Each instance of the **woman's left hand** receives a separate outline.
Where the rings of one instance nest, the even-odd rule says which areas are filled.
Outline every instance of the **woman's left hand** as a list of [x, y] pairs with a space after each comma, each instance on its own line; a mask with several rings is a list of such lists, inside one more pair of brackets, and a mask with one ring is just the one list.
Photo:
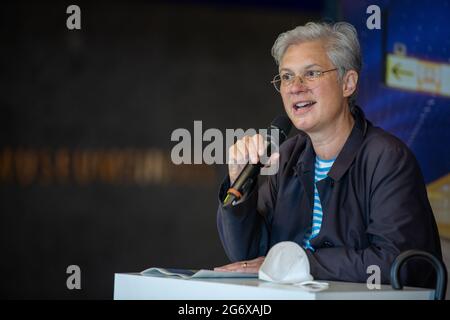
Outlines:
[[265, 258], [266, 257], [262, 256], [255, 259], [246, 261], [241, 261], [233, 263], [219, 267], [215, 267], [213, 271], [235, 272], [254, 273], [258, 273], [259, 270], [261, 266], [264, 261]]

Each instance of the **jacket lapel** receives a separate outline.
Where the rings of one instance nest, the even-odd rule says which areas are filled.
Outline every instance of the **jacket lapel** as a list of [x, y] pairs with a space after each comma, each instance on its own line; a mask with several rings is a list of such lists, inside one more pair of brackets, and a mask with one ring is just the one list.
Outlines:
[[365, 118], [363, 111], [359, 107], [355, 106], [354, 116], [355, 124], [349, 136], [328, 174], [335, 182], [340, 180], [349, 168], [354, 160], [359, 149], [364, 139], [367, 130], [368, 122]]
[[308, 209], [308, 212], [312, 212], [314, 197], [314, 165], [315, 153], [311, 141], [308, 136], [304, 152], [300, 156], [297, 165], [297, 176], [301, 183], [303, 188], [307, 196], [306, 203], [301, 205], [303, 210]]

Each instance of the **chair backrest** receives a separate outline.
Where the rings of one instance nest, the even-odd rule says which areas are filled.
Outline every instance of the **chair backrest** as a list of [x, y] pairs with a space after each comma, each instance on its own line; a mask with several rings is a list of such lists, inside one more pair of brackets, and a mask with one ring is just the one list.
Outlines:
[[393, 288], [399, 290], [403, 288], [403, 285], [400, 283], [399, 278], [400, 270], [403, 264], [408, 260], [414, 258], [425, 260], [433, 265], [436, 272], [437, 280], [436, 279], [435, 295], [434, 300], [444, 300], [445, 298], [447, 283], [447, 271], [443, 262], [439, 259], [433, 255], [427, 252], [418, 250], [408, 250], [398, 255], [392, 264], [391, 269], [391, 284]]

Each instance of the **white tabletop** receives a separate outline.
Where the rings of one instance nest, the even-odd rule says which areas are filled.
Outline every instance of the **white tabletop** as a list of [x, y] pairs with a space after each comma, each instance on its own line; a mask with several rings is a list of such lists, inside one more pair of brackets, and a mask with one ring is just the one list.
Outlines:
[[406, 287], [402, 290], [395, 290], [389, 285], [381, 285], [381, 289], [368, 290], [366, 283], [355, 283], [328, 281], [330, 288], [319, 292], [309, 292], [296, 286], [271, 283], [254, 278], [244, 279], [194, 279], [186, 280], [168, 277], [157, 277], [143, 276], [137, 273], [115, 273], [114, 294], [115, 300], [195, 300], [348, 300], [376, 300], [380, 299], [387, 300], [393, 299], [408, 300], [428, 300], [434, 298], [434, 290], [428, 289]]

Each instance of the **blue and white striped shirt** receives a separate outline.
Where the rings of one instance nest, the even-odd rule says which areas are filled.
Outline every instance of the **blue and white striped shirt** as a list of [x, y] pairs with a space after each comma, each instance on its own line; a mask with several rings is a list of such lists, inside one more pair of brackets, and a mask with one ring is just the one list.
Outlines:
[[314, 238], [319, 234], [321, 228], [323, 215], [321, 203], [316, 183], [321, 180], [325, 178], [330, 170], [335, 160], [336, 159], [327, 160], [323, 160], [316, 156], [315, 165], [315, 170], [314, 193], [314, 202], [312, 222], [312, 226], [308, 230], [305, 235], [303, 242], [303, 247], [312, 251], [315, 249], [311, 246], [310, 241]]

